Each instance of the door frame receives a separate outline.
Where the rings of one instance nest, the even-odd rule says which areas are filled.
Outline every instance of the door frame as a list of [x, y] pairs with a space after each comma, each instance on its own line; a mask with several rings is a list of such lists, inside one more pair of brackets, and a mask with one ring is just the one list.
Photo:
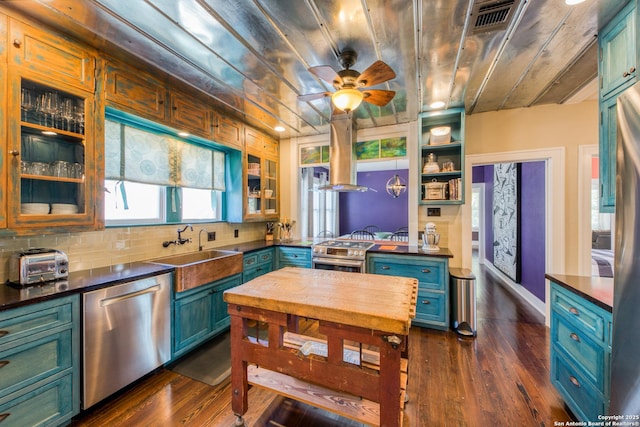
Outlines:
[[[561, 274], [565, 272], [565, 243], [566, 239], [565, 226], [565, 147], [550, 148], [494, 153], [467, 155], [465, 159], [465, 173], [467, 177], [472, 177], [472, 167], [505, 162], [514, 162], [545, 161], [545, 271]], [[462, 229], [463, 235], [471, 236], [471, 206], [468, 202], [462, 206]], [[471, 239], [462, 239], [462, 257], [463, 265], [471, 266]], [[548, 327], [550, 323], [550, 287], [548, 281], [545, 287], [545, 323]], [[468, 195], [472, 190], [472, 184], [471, 179], [467, 179], [465, 184]]]
[[484, 243], [485, 227], [485, 183], [472, 183], [472, 190], [476, 188], [479, 190], [479, 223], [480, 225], [478, 231], [478, 261], [480, 264], [484, 264], [486, 260], [485, 247]]

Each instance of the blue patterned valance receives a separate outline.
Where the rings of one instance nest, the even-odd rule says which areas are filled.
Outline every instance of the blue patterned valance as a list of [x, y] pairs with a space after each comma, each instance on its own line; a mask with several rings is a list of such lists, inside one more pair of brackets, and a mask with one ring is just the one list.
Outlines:
[[105, 175], [106, 179], [130, 181], [149, 184], [225, 191], [225, 153], [209, 148], [193, 144], [165, 135], [153, 133], [110, 120], [106, 120], [105, 129]]

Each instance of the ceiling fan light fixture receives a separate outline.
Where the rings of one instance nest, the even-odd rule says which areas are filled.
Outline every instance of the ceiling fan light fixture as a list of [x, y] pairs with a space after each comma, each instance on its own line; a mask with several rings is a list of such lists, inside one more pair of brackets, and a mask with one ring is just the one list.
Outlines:
[[364, 97], [363, 93], [358, 90], [351, 88], [344, 88], [337, 91], [330, 96], [335, 107], [343, 111], [347, 112], [352, 111], [359, 106], [362, 101]]
[[446, 105], [445, 102], [441, 101], [436, 101], [431, 104], [430, 105], [431, 108], [436, 109], [440, 109], [444, 107]]

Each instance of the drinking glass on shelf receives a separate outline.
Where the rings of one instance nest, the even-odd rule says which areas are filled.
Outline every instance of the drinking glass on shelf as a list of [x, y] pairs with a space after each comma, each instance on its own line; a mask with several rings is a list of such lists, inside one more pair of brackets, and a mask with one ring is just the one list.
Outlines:
[[78, 99], [73, 108], [73, 119], [75, 123], [74, 129], [75, 133], [84, 134], [84, 103], [82, 99]]
[[22, 121], [27, 121], [29, 112], [35, 109], [35, 98], [34, 94], [32, 90], [27, 88], [21, 88], [21, 103]]
[[74, 101], [69, 98], [63, 98], [60, 108], [60, 115], [62, 119], [62, 124], [65, 126], [61, 126], [63, 130], [71, 131], [73, 122], [75, 120], [74, 111]]
[[[58, 115], [59, 110], [60, 106], [60, 98], [58, 92], [48, 91], [41, 95], [40, 107], [40, 111], [44, 117], [44, 125], [47, 126], [55, 127], [55, 122]], [[49, 125], [48, 117], [52, 118], [51, 119], [51, 124]]]

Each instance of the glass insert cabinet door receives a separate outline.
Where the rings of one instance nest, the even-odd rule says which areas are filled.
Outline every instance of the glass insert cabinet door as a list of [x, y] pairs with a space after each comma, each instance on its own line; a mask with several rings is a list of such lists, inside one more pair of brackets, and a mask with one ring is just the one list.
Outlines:
[[11, 114], [12, 132], [9, 142], [9, 184], [11, 191], [9, 198], [9, 227], [18, 227], [45, 225], [80, 225], [92, 222], [93, 213], [87, 200], [88, 189], [87, 184], [88, 158], [93, 152], [87, 142], [90, 129], [87, 125], [85, 114], [93, 102], [92, 95], [76, 90], [63, 90], [21, 78], [17, 95]]

